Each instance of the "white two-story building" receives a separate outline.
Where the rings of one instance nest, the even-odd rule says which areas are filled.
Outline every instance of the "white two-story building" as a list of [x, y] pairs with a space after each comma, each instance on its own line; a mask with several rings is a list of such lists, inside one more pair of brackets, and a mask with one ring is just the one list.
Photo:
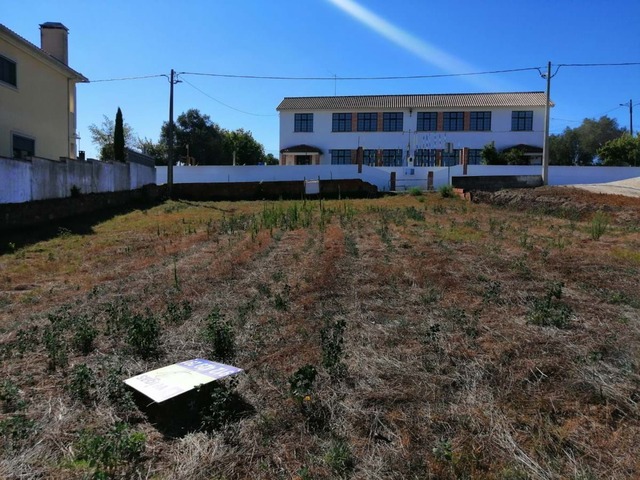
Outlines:
[[357, 150], [362, 147], [362, 163], [371, 166], [445, 166], [459, 163], [461, 149], [468, 148], [468, 164], [481, 164], [481, 151], [485, 145], [493, 143], [498, 151], [516, 147], [524, 151], [534, 164], [541, 157], [544, 133], [545, 92], [517, 92], [509, 93], [380, 95], [317, 97], [285, 97], [277, 108], [280, 114], [280, 165], [341, 164], [357, 163]]

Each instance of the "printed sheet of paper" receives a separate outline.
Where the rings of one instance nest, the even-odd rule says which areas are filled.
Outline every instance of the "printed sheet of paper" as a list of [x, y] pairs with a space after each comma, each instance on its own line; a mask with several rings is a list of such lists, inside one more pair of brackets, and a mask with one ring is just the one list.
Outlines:
[[159, 403], [191, 390], [196, 387], [243, 371], [242, 369], [232, 366], [214, 362], [204, 359], [193, 359], [157, 369], [126, 379], [125, 383], [155, 401]]

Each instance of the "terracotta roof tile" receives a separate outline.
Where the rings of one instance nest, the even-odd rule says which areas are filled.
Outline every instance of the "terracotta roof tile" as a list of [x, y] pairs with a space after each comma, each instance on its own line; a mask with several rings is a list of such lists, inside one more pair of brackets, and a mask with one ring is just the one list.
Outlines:
[[453, 94], [420, 94], [398, 95], [329, 96], [325, 97], [285, 97], [277, 108], [278, 111], [289, 110], [328, 110], [385, 109], [430, 108], [434, 109], [455, 108], [490, 107], [545, 107], [545, 92], [514, 92], [512, 93], [475, 93]]

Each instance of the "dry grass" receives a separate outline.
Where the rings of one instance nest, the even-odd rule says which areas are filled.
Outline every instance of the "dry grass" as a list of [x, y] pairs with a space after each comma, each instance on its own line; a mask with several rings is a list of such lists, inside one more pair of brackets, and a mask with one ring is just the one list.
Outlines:
[[[115, 217], [80, 235], [69, 231], [0, 256], [0, 398], [0, 478], [84, 478], [95, 469], [79, 457], [82, 435], [101, 435], [121, 421], [145, 435], [145, 450], [140, 460], [119, 459], [107, 474], [145, 478], [301, 478], [407, 479], [412, 478], [579, 479], [640, 477], [637, 442], [640, 437], [640, 233], [640, 203], [568, 189], [542, 189], [485, 199], [513, 209], [428, 196], [318, 202], [168, 203]], [[162, 365], [212, 353], [203, 334], [207, 317], [217, 307], [234, 333], [236, 351], [232, 363], [245, 369], [236, 389], [251, 412], [216, 430], [190, 433], [177, 439], [163, 434], [129, 403], [119, 380]], [[159, 357], [140, 358], [127, 342], [127, 331], [108, 331], [124, 304], [130, 313], [157, 318], [161, 328]], [[310, 398], [301, 403], [290, 396], [289, 377], [308, 363], [319, 371]], [[98, 330], [93, 350], [85, 356], [73, 347], [74, 324], [84, 314]], [[335, 369], [322, 367], [327, 351], [320, 333], [346, 322]], [[70, 386], [73, 367], [85, 363], [95, 375], [88, 400], [82, 402]], [[53, 318], [67, 322], [49, 351], [42, 339]], [[607, 230], [596, 240], [590, 232], [595, 211], [607, 212]], [[68, 355], [53, 372], [49, 369], [51, 350]], [[562, 285], [560, 299], [550, 296], [554, 285]], [[550, 326], [531, 319], [561, 318]]]

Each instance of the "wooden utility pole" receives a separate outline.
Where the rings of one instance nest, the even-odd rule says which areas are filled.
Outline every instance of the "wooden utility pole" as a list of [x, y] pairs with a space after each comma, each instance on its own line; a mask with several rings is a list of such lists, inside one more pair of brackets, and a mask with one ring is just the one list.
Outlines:
[[174, 69], [171, 69], [170, 80], [169, 118], [167, 146], [168, 146], [167, 159], [168, 163], [167, 178], [168, 192], [170, 197], [172, 197], [173, 189], [173, 173], [174, 141], [173, 107], [174, 99], [174, 88], [175, 80], [174, 82], [175, 73]]

